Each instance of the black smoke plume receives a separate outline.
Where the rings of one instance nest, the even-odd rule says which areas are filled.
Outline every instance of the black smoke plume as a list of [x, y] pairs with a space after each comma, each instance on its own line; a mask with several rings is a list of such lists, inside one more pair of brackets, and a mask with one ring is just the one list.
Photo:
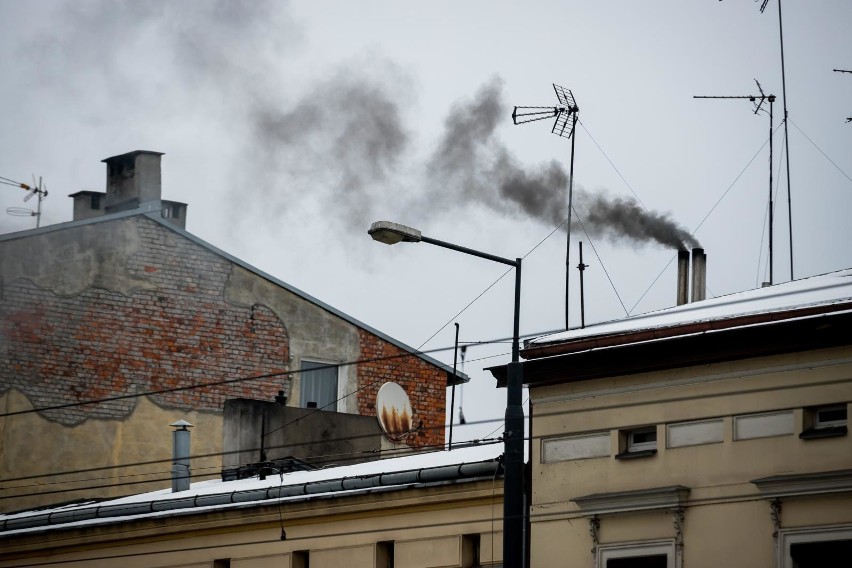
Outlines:
[[[446, 118], [443, 135], [429, 163], [431, 186], [440, 188], [442, 200], [484, 205], [504, 214], [518, 214], [533, 218], [552, 226], [561, 225], [568, 217], [567, 199], [568, 175], [561, 163], [551, 161], [535, 168], [522, 167], [496, 135], [497, 125], [507, 122], [510, 106], [503, 100], [501, 80], [495, 79], [481, 88], [472, 100], [457, 103]], [[637, 243], [654, 242], [677, 249], [698, 246], [697, 241], [667, 215], [646, 210], [634, 200], [590, 194], [574, 184], [574, 208], [589, 234], [615, 240], [627, 240]], [[581, 230], [575, 223], [571, 230]]]

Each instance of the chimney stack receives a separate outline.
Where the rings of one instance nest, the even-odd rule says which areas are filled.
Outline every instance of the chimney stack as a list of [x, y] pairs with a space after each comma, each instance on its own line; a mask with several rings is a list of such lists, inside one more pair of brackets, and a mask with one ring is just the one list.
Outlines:
[[140, 150], [102, 160], [107, 166], [107, 177], [105, 205], [106, 214], [138, 208], [141, 203], [160, 200], [162, 187], [161, 174], [161, 157], [164, 153]]
[[[706, 255], [703, 248], [692, 248], [692, 302], [704, 300], [706, 296]], [[680, 255], [679, 260], [680, 263]]]
[[148, 213], [159, 211], [162, 218], [184, 230], [186, 225], [187, 204], [179, 202], [162, 200], [161, 159], [163, 153], [150, 151], [139, 150], [101, 160], [107, 165], [106, 193], [83, 190], [70, 195], [74, 200], [74, 221], [87, 219], [125, 211], [138, 210]]
[[185, 420], [179, 420], [169, 425], [176, 428], [173, 432], [173, 453], [172, 476], [172, 492], [177, 492], [189, 490], [190, 486], [190, 433], [188, 429], [193, 426]]
[[677, 305], [682, 305], [689, 302], [689, 262], [690, 254], [688, 250], [678, 250], [677, 271]]

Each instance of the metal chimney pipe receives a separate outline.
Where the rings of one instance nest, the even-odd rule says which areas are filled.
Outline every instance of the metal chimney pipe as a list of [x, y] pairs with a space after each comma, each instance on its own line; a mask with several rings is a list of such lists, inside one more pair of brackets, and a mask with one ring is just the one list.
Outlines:
[[177, 492], [189, 490], [190, 486], [190, 433], [188, 429], [193, 425], [184, 420], [179, 420], [169, 425], [176, 428], [173, 432], [173, 453], [172, 476], [172, 492]]
[[677, 305], [682, 305], [689, 302], [689, 264], [690, 254], [688, 250], [678, 250], [677, 273]]
[[692, 248], [692, 302], [705, 300], [706, 296], [706, 255], [703, 248]]

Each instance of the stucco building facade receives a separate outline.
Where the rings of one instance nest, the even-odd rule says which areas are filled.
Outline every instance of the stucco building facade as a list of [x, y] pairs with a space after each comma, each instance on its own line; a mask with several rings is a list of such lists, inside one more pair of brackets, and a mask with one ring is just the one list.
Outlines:
[[[845, 271], [685, 305], [640, 316], [535, 339], [525, 345], [525, 382], [530, 386], [531, 454], [530, 558], [533, 568], [553, 566], [695, 568], [716, 566], [782, 568], [847, 565], [852, 548], [852, 442], [846, 428], [852, 394], [852, 271]], [[493, 370], [500, 379], [505, 368]]]

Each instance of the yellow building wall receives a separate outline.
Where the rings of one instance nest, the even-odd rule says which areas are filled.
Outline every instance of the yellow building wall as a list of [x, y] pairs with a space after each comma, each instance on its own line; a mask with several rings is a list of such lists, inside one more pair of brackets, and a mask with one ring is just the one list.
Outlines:
[[[191, 462], [193, 481], [220, 476], [223, 420], [221, 414], [182, 411], [160, 407], [145, 397], [140, 397], [132, 413], [123, 420], [88, 419], [72, 428], [44, 419], [36, 411], [0, 418], [0, 478], [4, 481], [0, 487], [0, 512], [11, 512], [41, 506], [83, 499], [121, 496], [171, 487], [172, 433], [171, 423], [183, 419], [191, 423], [191, 455], [196, 456]], [[0, 395], [0, 411], [4, 414], [32, 410], [32, 406], [24, 395], [14, 388]]]
[[[682, 566], [771, 567], [775, 565], [776, 545], [769, 501], [751, 480], [771, 476], [852, 469], [852, 435], [808, 440], [798, 438], [807, 425], [806, 408], [846, 402], [852, 408], [852, 348], [838, 348], [818, 351], [535, 388], [531, 390], [533, 420], [532, 467], [532, 566], [595, 566], [587, 514], [572, 500], [578, 497], [684, 485], [690, 489], [684, 510]], [[599, 514], [598, 544], [602, 545], [676, 538], [672, 511]], [[782, 499], [781, 528], [832, 524], [852, 524], [852, 496], [812, 496]], [[543, 463], [543, 441], [596, 432], [609, 437], [609, 456]], [[734, 440], [734, 421], [737, 416], [777, 411], [792, 411], [794, 428], [791, 434], [744, 440]], [[722, 442], [685, 447], [667, 448], [667, 424], [718, 418], [722, 420]], [[614, 458], [623, 448], [622, 432], [645, 425], [657, 427], [657, 454], [630, 459]]]

